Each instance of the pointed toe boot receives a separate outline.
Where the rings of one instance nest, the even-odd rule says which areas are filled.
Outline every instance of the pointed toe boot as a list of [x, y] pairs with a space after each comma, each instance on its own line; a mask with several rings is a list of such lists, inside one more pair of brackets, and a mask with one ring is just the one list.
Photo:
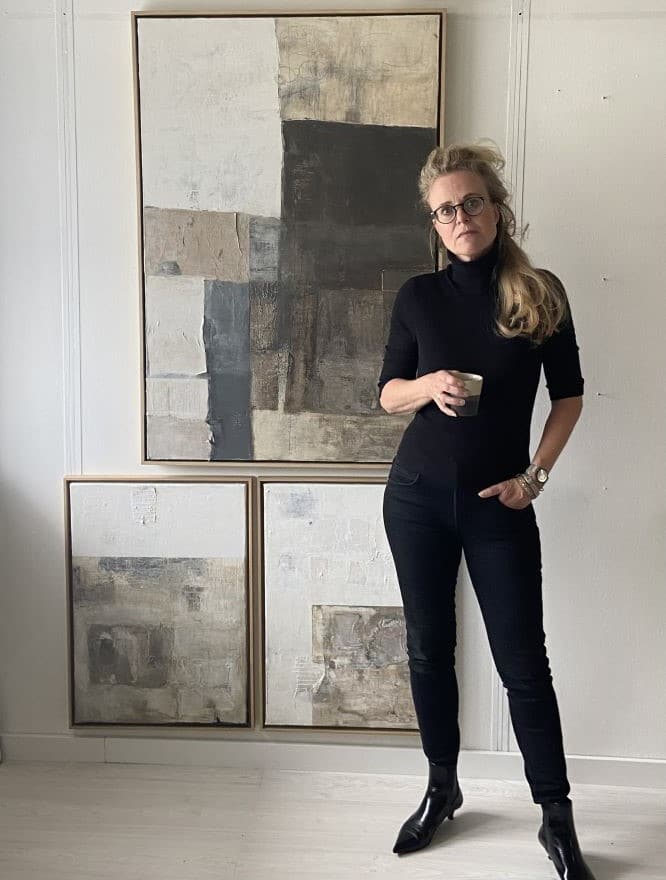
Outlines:
[[542, 804], [543, 816], [543, 822], [538, 833], [538, 838], [552, 862], [561, 880], [595, 880], [594, 876], [585, 862], [581, 852], [574, 825], [572, 802], [567, 798], [560, 801]]
[[439, 766], [429, 762], [429, 776], [427, 790], [419, 806], [402, 825], [393, 849], [399, 855], [421, 849], [429, 845], [437, 829], [446, 818], [454, 819], [454, 811], [462, 807], [463, 797], [458, 783], [456, 767]]

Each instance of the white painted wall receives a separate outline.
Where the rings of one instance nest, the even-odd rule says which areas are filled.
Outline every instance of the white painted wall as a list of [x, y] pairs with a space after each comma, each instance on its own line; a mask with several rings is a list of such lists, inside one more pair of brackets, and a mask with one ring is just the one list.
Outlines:
[[[527, 247], [537, 264], [550, 267], [565, 281], [573, 306], [587, 387], [584, 414], [537, 507], [544, 551], [545, 628], [573, 779], [666, 785], [666, 594], [665, 409], [659, 391], [665, 356], [659, 345], [666, 309], [663, 293], [666, 178], [664, 173], [666, 8], [659, 0], [451, 0], [448, 4], [446, 140], [492, 137], [506, 152], [520, 216], [531, 224]], [[0, 142], [0, 253], [2, 305], [0, 328], [0, 551], [0, 738], [9, 757], [81, 760], [139, 760], [290, 765], [409, 770], [420, 765], [419, 743], [413, 736], [258, 732], [229, 736], [211, 731], [68, 731], [65, 577], [62, 477], [66, 472], [92, 474], [212, 473], [208, 469], [140, 466], [139, 293], [129, 0], [5, 0], [0, 21], [0, 90], [6, 135]], [[464, 771], [522, 777], [520, 757], [489, 753], [516, 748], [472, 589], [464, 576], [459, 590], [461, 717]], [[533, 449], [548, 411], [542, 387], [534, 417]], [[180, 9], [221, 11], [233, 4], [180, 1]], [[228, 466], [226, 472], [280, 474], [289, 470]], [[284, 9], [328, 9], [330, 2], [284, 3]], [[357, 6], [380, 9], [384, 5], [366, 0]], [[321, 466], [319, 474], [341, 473]]]

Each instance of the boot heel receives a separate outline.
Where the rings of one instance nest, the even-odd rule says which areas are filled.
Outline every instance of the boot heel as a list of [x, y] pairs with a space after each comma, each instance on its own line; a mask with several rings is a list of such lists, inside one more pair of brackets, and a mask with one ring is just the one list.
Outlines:
[[458, 795], [453, 805], [451, 813], [447, 817], [451, 822], [454, 818], [455, 810], [459, 809], [462, 805], [463, 801], [462, 791], [459, 789]]

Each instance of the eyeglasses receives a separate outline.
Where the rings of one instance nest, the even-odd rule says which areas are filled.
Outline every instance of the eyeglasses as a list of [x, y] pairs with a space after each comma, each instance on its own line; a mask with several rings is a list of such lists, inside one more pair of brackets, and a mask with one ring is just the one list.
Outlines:
[[469, 216], [475, 216], [480, 214], [484, 210], [485, 202], [484, 197], [476, 196], [470, 196], [462, 202], [457, 204], [448, 204], [442, 205], [429, 213], [430, 217], [437, 220], [444, 225], [452, 222], [456, 216], [458, 207], [463, 207], [465, 213]]

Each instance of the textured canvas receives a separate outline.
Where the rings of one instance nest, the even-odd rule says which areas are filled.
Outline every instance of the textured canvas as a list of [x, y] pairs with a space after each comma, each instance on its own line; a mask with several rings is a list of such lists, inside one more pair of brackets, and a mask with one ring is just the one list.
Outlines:
[[145, 327], [145, 452], [146, 460], [390, 462], [409, 416], [388, 416], [378, 404], [377, 387], [394, 295], [407, 276], [432, 270], [425, 214], [418, 206], [417, 176], [424, 159], [439, 139], [441, 16], [424, 13], [387, 15], [137, 17], [137, 45]]
[[381, 516], [383, 483], [263, 483], [264, 618], [265, 622], [265, 722], [267, 726], [350, 727], [373, 729], [417, 728], [410, 690], [401, 599]]
[[240, 484], [76, 482], [70, 484], [71, 557], [70, 562], [74, 723], [163, 724], [219, 724], [242, 725], [248, 724], [247, 551], [245, 486]]

